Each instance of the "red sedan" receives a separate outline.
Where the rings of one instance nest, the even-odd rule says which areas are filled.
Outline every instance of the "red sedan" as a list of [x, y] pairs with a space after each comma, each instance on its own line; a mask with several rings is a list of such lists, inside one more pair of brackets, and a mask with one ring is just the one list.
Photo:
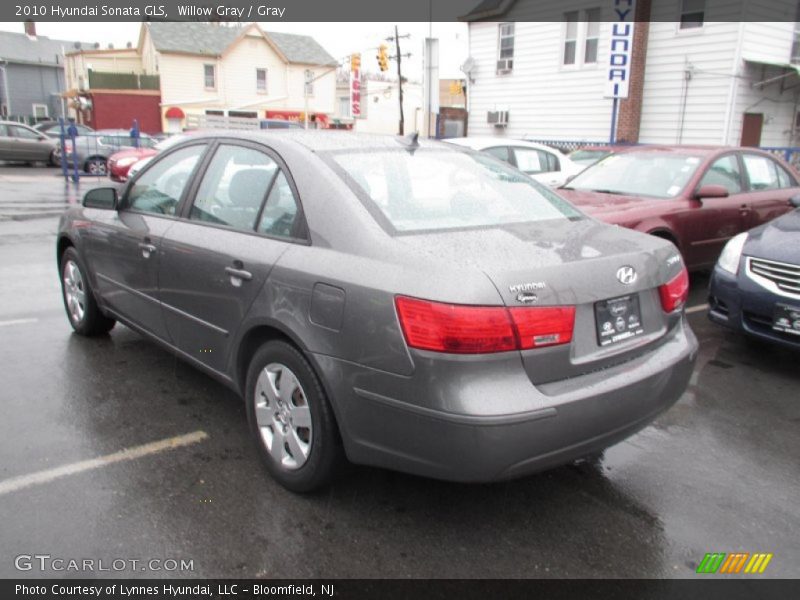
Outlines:
[[112, 180], [120, 182], [127, 182], [128, 171], [135, 163], [144, 158], [152, 156], [158, 153], [158, 150], [151, 148], [129, 148], [113, 154], [109, 158], [107, 162], [107, 170]]
[[585, 212], [605, 222], [616, 224], [668, 239], [680, 249], [688, 269], [695, 270], [712, 267], [726, 242], [736, 234], [766, 222], [791, 210], [790, 198], [800, 193], [797, 175], [785, 162], [768, 153], [752, 148], [693, 146], [647, 146], [622, 149], [589, 167], [558, 190], [560, 194]]

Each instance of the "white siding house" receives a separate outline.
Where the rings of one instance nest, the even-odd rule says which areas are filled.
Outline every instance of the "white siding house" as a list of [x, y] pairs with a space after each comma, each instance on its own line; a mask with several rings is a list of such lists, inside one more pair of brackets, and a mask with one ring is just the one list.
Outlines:
[[[641, 110], [636, 129], [639, 143], [736, 144], [747, 141], [763, 146], [800, 146], [796, 131], [800, 77], [793, 63], [797, 2], [793, 0], [776, 0], [765, 7], [741, 0], [639, 0], [648, 14], [647, 23], [636, 23], [642, 34], [642, 45], [634, 44], [634, 52], [647, 52], [637, 91], [631, 81], [631, 99], [638, 94]], [[612, 100], [603, 96], [608, 72], [610, 38], [615, 0], [566, 0], [562, 4], [498, 0], [495, 8], [476, 15], [469, 25], [471, 69], [469, 87], [469, 134], [515, 138], [525, 136], [543, 140], [608, 142], [611, 132]], [[508, 30], [506, 22], [513, 28], [513, 66], [503, 72], [498, 61], [502, 59], [501, 39]], [[508, 111], [508, 123], [502, 127], [489, 123], [489, 112]], [[692, 20], [699, 13], [702, 22], [681, 24], [681, 18]], [[743, 141], [743, 128], [749, 131]]]

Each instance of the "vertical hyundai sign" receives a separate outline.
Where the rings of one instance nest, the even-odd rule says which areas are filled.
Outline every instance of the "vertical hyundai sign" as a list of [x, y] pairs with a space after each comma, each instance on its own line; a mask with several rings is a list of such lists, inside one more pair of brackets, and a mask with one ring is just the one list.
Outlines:
[[361, 86], [360, 69], [351, 69], [350, 74], [351, 118], [361, 118]]
[[628, 98], [631, 66], [635, 18], [635, 0], [611, 0], [613, 7], [611, 23], [610, 50], [604, 97], [617, 99]]

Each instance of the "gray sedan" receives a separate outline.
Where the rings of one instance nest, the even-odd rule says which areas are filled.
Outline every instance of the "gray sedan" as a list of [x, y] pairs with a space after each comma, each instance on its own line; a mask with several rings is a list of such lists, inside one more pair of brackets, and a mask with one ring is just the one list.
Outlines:
[[308, 491], [327, 483], [343, 459], [448, 480], [479, 482], [517, 477], [597, 453], [647, 425], [684, 393], [697, 354], [697, 342], [683, 315], [689, 282], [676, 247], [664, 240], [597, 222], [509, 165], [485, 154], [436, 142], [333, 132], [288, 131], [197, 134], [158, 155], [122, 189], [96, 188], [60, 219], [57, 253], [67, 317], [78, 335], [106, 335], [118, 321], [147, 336], [239, 393], [246, 402], [250, 432], [268, 471], [289, 490]]
[[53, 165], [57, 164], [60, 156], [56, 141], [28, 126], [11, 121], [0, 121], [0, 160], [30, 163], [43, 162]]

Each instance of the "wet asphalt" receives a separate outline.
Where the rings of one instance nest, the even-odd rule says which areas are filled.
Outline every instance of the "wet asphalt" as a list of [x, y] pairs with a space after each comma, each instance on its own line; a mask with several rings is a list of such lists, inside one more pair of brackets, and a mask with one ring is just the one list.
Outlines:
[[[125, 327], [117, 326], [108, 337], [88, 340], [72, 334], [61, 303], [54, 250], [56, 218], [0, 219], [0, 485], [13, 478], [112, 454], [123, 449], [201, 431], [207, 439], [0, 494], [0, 577], [79, 576], [75, 573], [15, 569], [15, 556], [40, 554], [67, 559], [192, 559], [193, 570], [173, 573], [131, 570], [87, 574], [91, 576], [288, 577], [691, 577], [706, 552], [769, 552], [775, 554], [763, 577], [796, 577], [800, 572], [800, 354], [749, 342], [710, 323], [701, 309], [687, 317], [702, 346], [689, 389], [673, 408], [637, 435], [607, 450], [598, 461], [569, 465], [520, 480], [489, 485], [463, 485], [440, 482], [372, 468], [350, 467], [328, 490], [298, 497], [269, 480], [247, 436], [243, 403], [233, 393]], [[27, 169], [13, 184], [17, 200], [37, 192], [36, 170]], [[704, 304], [707, 276], [693, 276], [690, 307]], [[5, 177], [18, 171], [0, 168], [0, 209], [9, 196]], [[25, 173], [34, 177], [26, 192]]]

